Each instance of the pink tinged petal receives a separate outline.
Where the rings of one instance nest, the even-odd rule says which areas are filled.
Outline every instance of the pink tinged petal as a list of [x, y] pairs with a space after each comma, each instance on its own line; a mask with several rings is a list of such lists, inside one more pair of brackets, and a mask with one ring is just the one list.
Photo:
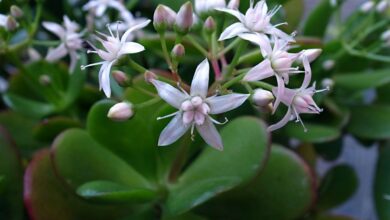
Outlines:
[[276, 74], [272, 68], [271, 63], [268, 59], [266, 59], [250, 70], [249, 71], [245, 76], [243, 80], [246, 81], [256, 81], [266, 79]]
[[169, 104], [174, 107], [178, 109], [180, 109], [181, 105], [182, 104], [184, 100], [189, 98], [189, 96], [183, 93], [177, 89], [167, 83], [156, 80], [151, 80], [152, 83], [156, 88], [160, 97], [164, 100]]
[[104, 60], [107, 61], [112, 61], [117, 58], [115, 55], [115, 54], [110, 53], [103, 50], [99, 50], [101, 49], [97, 50], [98, 55]]
[[[298, 90], [294, 89], [284, 88], [284, 92], [282, 96], [280, 96], [280, 101], [287, 106], [291, 106], [293, 102], [294, 98], [297, 94]], [[272, 91], [274, 94], [276, 96], [278, 92], [278, 87], [274, 87], [272, 90]]]
[[88, 3], [83, 6], [83, 10], [88, 10], [95, 7], [99, 5], [99, 2], [97, 1], [89, 1]]
[[285, 87], [283, 79], [277, 75], [276, 74], [277, 84], [278, 84], [276, 97], [273, 108], [274, 108], [272, 113], [275, 113], [276, 110], [280, 104], [280, 103], [285, 92]]
[[150, 20], [146, 20], [146, 21], [136, 25], [127, 30], [123, 35], [121, 39], [121, 43], [125, 43], [126, 42], [129, 35], [134, 31], [141, 29], [145, 27], [151, 22]]
[[290, 120], [292, 115], [292, 111], [291, 108], [288, 108], [288, 110], [286, 114], [283, 118], [282, 120], [277, 123], [272, 125], [267, 128], [267, 131], [270, 132], [277, 130], [281, 128], [287, 124]]
[[289, 42], [295, 42], [294, 38], [290, 35], [273, 26], [270, 26], [266, 29], [265, 33], [266, 31], [266, 33], [281, 39], [282, 40]]
[[99, 82], [99, 90], [102, 90], [103, 80], [102, 82], [103, 78], [103, 73], [107, 67], [107, 64], [108, 66], [109, 62], [102, 62], [102, 65], [99, 71], [99, 76], [98, 74]]
[[66, 32], [64, 28], [58, 24], [51, 22], [43, 22], [42, 24], [44, 28], [51, 32], [60, 38], [63, 38], [65, 36]]
[[105, 68], [102, 73], [101, 87], [106, 96], [109, 98], [111, 97], [111, 93], [110, 78], [110, 74], [111, 68], [113, 64], [113, 62], [109, 62]]
[[45, 59], [50, 62], [52, 62], [60, 59], [64, 57], [68, 52], [66, 47], [65, 44], [60, 44], [57, 48], [53, 49], [49, 49], [48, 54], [47, 54]]
[[228, 94], [230, 95], [218, 96], [211, 97], [205, 100], [209, 104], [210, 110], [209, 114], [218, 114], [226, 112], [234, 109], [239, 107], [240, 106], [246, 101], [249, 96], [250, 95], [244, 94]]
[[194, 116], [194, 120], [196, 125], [202, 125], [205, 121], [205, 115], [198, 111], [196, 111]]
[[220, 36], [218, 40], [221, 41], [225, 40], [230, 39], [237, 36], [241, 34], [249, 31], [242, 23], [238, 22], [231, 25], [224, 30]]
[[180, 113], [174, 117], [171, 121], [164, 129], [159, 137], [158, 146], [166, 146], [171, 144], [178, 140], [180, 137], [184, 135], [186, 131], [190, 128], [190, 124], [185, 124], [183, 123], [182, 114]]
[[181, 110], [186, 111], [190, 111], [194, 109], [194, 107], [192, 103], [190, 102], [192, 101], [186, 100], [188, 101], [184, 101], [181, 105]]
[[209, 80], [209, 68], [210, 70], [209, 64], [207, 59], [206, 59], [201, 63], [199, 64], [196, 70], [192, 81], [191, 88], [191, 96], [199, 96], [203, 98], [207, 96]]
[[216, 10], [223, 12], [225, 12], [234, 16], [242, 23], [246, 22], [244, 21], [245, 16], [241, 13], [239, 11], [225, 8], [217, 8]]
[[202, 106], [199, 107], [199, 110], [202, 114], [207, 115], [210, 113], [210, 107], [207, 105], [209, 104], [203, 103]]
[[126, 54], [131, 54], [138, 53], [145, 50], [144, 46], [143, 46], [140, 44], [132, 42], [126, 42], [122, 47], [119, 52], [119, 56]]
[[183, 123], [187, 125], [188, 124], [189, 124], [193, 121], [195, 116], [195, 112], [193, 111], [187, 111], [183, 113]]
[[309, 85], [311, 81], [312, 73], [309, 59], [307, 59], [309, 58], [305, 56], [302, 58], [302, 62], [305, 70], [305, 74], [303, 82], [300, 88], [302, 91], [302, 89], [306, 89]]
[[214, 148], [221, 151], [223, 150], [223, 145], [221, 137], [216, 128], [212, 122], [209, 118], [206, 118], [203, 124], [201, 125], [196, 125], [196, 127], [199, 133], [205, 141], [208, 144]]
[[259, 33], [247, 33], [243, 34], [240, 34], [239, 37], [243, 39], [251, 42], [259, 46], [261, 49], [262, 56], [265, 57], [271, 54], [272, 53], [272, 49], [271, 44], [269, 39], [266, 35]]
[[71, 51], [70, 54], [70, 63], [69, 72], [72, 73], [73, 73], [76, 67], [78, 59], [78, 55], [77, 55], [76, 51]]

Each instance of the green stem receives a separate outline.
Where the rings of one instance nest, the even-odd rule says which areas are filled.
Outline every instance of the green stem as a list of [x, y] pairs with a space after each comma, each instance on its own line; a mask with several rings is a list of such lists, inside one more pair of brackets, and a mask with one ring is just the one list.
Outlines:
[[135, 105], [136, 110], [137, 109], [140, 109], [154, 105], [160, 102], [161, 100], [161, 98], [160, 97], [156, 97], [156, 98], [151, 99], [143, 103]]
[[237, 38], [226, 47], [221, 51], [218, 53], [218, 57], [221, 57], [227, 53], [239, 44], [242, 40], [239, 38]]
[[52, 46], [56, 46], [60, 44], [62, 42], [58, 41], [46, 41], [32, 40], [32, 44], [34, 45], [41, 46], [48, 46], [48, 47]]
[[168, 50], [164, 32], [161, 32], [160, 35], [160, 42], [161, 44], [164, 57], [169, 67], [169, 69], [172, 69], [172, 62], [170, 58], [170, 55]]
[[241, 81], [244, 77], [246, 73], [244, 73], [230, 80], [223, 85], [222, 86], [221, 88], [223, 89], [227, 89], [233, 85]]
[[247, 42], [243, 41], [241, 41], [231, 63], [229, 65], [226, 73], [226, 77], [230, 77], [232, 74], [234, 70], [237, 65], [239, 60], [242, 53], [245, 49], [247, 45]]
[[260, 58], [262, 57], [261, 52], [257, 49], [241, 56], [238, 62], [238, 64], [241, 64], [248, 61], [248, 60], [257, 59], [255, 58]]
[[129, 59], [129, 65], [133, 68], [140, 73], [144, 73], [149, 70], [147, 70], [147, 69], [133, 60], [131, 59]]
[[192, 36], [188, 35], [187, 34], [186, 38], [203, 56], [208, 57], [209, 57], [209, 54], [205, 48], [204, 50], [204, 47], [195, 40]]
[[272, 90], [274, 86], [270, 84], [260, 81], [252, 81], [254, 82], [250, 82], [248, 83], [261, 88], [264, 89], [271, 91], [272, 91]]

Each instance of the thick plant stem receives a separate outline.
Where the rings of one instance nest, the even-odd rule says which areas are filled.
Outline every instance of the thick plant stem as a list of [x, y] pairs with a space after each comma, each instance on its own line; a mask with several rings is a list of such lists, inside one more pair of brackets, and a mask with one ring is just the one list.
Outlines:
[[188, 156], [189, 151], [189, 147], [191, 146], [190, 140], [191, 136], [191, 134], [187, 134], [183, 139], [181, 145], [179, 146], [180, 148], [177, 153], [176, 156], [175, 160], [173, 161], [172, 166], [168, 175], [168, 182], [171, 183], [175, 183], [181, 172], [183, 167], [184, 166]]

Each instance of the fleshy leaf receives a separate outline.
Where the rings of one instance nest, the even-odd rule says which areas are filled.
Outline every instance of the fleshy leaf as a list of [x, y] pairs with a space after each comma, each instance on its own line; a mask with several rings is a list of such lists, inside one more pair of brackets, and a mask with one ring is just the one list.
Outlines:
[[315, 179], [307, 164], [293, 152], [283, 147], [277, 146], [272, 146], [269, 159], [263, 171], [250, 183], [223, 194], [200, 207], [196, 212], [211, 219], [229, 219], [234, 220], [245, 219], [249, 220], [266, 219], [288, 220], [293, 219], [298, 219], [313, 205], [316, 196], [315, 192], [316, 190]]
[[341, 88], [353, 91], [359, 91], [367, 89], [379, 87], [387, 84], [390, 83], [390, 78], [389, 69], [385, 69], [381, 70], [378, 70], [374, 72], [364, 73], [356, 73], [337, 75], [334, 77], [335, 87], [337, 88]]
[[296, 123], [288, 123], [283, 129], [288, 136], [299, 140], [305, 142], [316, 143], [320, 143], [337, 139], [341, 134], [341, 133], [337, 128], [316, 124], [305, 123], [305, 125], [308, 130], [306, 133], [300, 124]]
[[171, 188], [167, 201], [167, 209], [168, 215], [175, 215], [183, 213], [215, 196], [220, 193], [231, 189], [240, 184], [248, 181], [255, 176], [262, 167], [268, 155], [268, 135], [264, 124], [256, 118], [244, 117], [235, 120], [231, 122], [222, 130], [221, 135], [225, 145], [223, 152], [220, 152], [208, 146], [183, 174]]
[[35, 138], [41, 141], [51, 141], [59, 134], [63, 131], [70, 128], [78, 128], [82, 127], [81, 123], [80, 122], [70, 118], [62, 117], [53, 117], [55, 118], [46, 119], [42, 122], [35, 126], [33, 131], [34, 135]]

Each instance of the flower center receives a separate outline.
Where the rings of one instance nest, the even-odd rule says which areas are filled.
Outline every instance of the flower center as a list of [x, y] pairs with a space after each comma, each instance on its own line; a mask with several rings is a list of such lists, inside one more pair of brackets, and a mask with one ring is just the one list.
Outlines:
[[208, 105], [202, 98], [198, 96], [195, 96], [185, 101], [181, 104], [181, 110], [183, 113], [183, 123], [186, 124], [190, 124], [194, 123], [197, 125], [202, 125], [204, 122], [210, 111], [210, 107]]

